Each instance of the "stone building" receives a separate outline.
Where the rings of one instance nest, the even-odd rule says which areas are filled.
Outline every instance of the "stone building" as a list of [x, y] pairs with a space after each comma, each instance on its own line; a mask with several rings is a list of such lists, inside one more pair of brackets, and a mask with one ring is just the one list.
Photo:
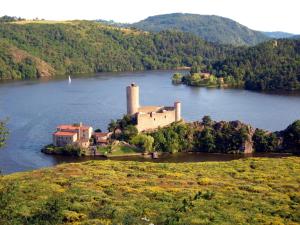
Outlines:
[[181, 120], [181, 102], [175, 102], [173, 106], [140, 106], [139, 101], [139, 88], [136, 84], [132, 83], [131, 85], [127, 87], [126, 92], [127, 90], [127, 114], [135, 118], [136, 122], [136, 127], [139, 132], [147, 130], [155, 129], [159, 127], [163, 127], [177, 121]]
[[82, 123], [81, 123], [77, 125], [62, 125], [58, 126], [56, 132], [53, 133], [53, 145], [56, 146], [62, 147], [68, 145], [77, 145], [77, 146], [86, 148], [90, 146], [90, 141], [89, 141], [91, 137], [93, 132], [93, 128], [89, 126], [82, 125]]
[[111, 138], [112, 134], [112, 132], [94, 132], [93, 136], [95, 141], [95, 144], [98, 145], [107, 145], [109, 142]]

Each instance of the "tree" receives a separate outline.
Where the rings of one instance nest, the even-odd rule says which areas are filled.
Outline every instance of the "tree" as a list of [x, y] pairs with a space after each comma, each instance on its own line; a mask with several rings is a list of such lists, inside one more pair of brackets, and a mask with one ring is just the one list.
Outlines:
[[182, 83], [182, 81], [183, 75], [179, 73], [175, 73], [172, 78], [173, 85], [174, 84], [178, 84]]
[[8, 135], [8, 130], [6, 126], [6, 121], [0, 121], [0, 148], [4, 146]]
[[265, 131], [260, 129], [256, 129], [252, 139], [254, 143], [254, 148], [256, 152], [270, 152], [275, 151], [278, 147], [278, 140], [277, 136], [273, 133], [269, 133]]
[[154, 138], [151, 136], [144, 134], [138, 134], [132, 138], [130, 142], [140, 148], [144, 151], [146, 151], [151, 152], [153, 149]]
[[126, 141], [130, 140], [132, 137], [138, 134], [138, 132], [137, 128], [133, 125], [129, 125], [125, 127], [122, 132], [122, 138]]
[[211, 126], [213, 122], [210, 116], [206, 115], [202, 118], [202, 123], [206, 126]]
[[287, 127], [286, 130], [283, 131], [283, 137], [284, 139], [283, 144], [286, 149], [290, 149], [295, 150], [300, 152], [300, 120], [297, 120]]
[[216, 147], [215, 141], [215, 137], [211, 128], [206, 127], [201, 133], [199, 138], [198, 141], [200, 149], [205, 151], [207, 152], [211, 152], [215, 151]]
[[115, 120], [111, 120], [111, 121], [108, 125], [108, 129], [110, 132], [114, 132], [117, 127], [118, 129], [118, 125], [116, 121]]

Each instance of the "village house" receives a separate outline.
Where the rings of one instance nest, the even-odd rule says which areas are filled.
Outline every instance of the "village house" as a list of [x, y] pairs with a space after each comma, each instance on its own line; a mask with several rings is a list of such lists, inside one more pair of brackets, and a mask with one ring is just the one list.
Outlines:
[[89, 147], [90, 143], [90, 139], [92, 135], [94, 129], [90, 126], [86, 126], [81, 123], [80, 124], [68, 125], [62, 125], [58, 126], [56, 132], [53, 133], [53, 145], [55, 146], [62, 147], [68, 145], [74, 145], [80, 147], [86, 148]]
[[95, 141], [95, 144], [98, 145], [102, 146], [105, 145], [109, 144], [110, 139], [112, 134], [112, 132], [94, 132], [93, 136]]

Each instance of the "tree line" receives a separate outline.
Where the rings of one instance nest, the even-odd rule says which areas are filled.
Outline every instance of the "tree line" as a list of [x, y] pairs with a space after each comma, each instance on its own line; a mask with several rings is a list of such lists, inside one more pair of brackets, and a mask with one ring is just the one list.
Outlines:
[[158, 33], [148, 33], [131, 29], [119, 28], [102, 24], [97, 22], [83, 21], [75, 21], [67, 23], [61, 23], [51, 24], [34, 22], [22, 24], [14, 23], [0, 23], [0, 79], [22, 79], [35, 78], [47, 75], [55, 75], [78, 74], [101, 72], [120, 71], [148, 70], [157, 69], [171, 69], [182, 66], [190, 66], [194, 63], [200, 64], [204, 60], [210, 63], [212, 60], [225, 58], [227, 51], [233, 51], [229, 47], [208, 43], [193, 35], [174, 31], [165, 31]]
[[108, 127], [109, 131], [113, 132], [113, 138], [119, 140], [126, 141], [136, 146], [145, 151], [150, 152], [154, 151], [163, 152], [184, 152], [188, 151], [197, 152], [220, 153], [233, 153], [264, 152], [277, 152], [300, 153], [300, 120], [295, 121], [282, 131], [272, 132], [260, 129], [255, 129], [249, 125], [243, 123], [239, 121], [214, 121], [209, 116], [205, 116], [199, 121], [188, 123], [182, 121], [173, 123], [168, 126], [160, 128], [154, 131], [138, 133], [136, 126], [136, 121], [131, 117], [126, 114], [123, 118], [116, 121], [112, 120]]

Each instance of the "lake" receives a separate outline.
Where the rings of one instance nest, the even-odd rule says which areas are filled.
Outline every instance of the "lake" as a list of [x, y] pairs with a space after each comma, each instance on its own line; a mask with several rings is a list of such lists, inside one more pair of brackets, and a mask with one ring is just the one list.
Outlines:
[[9, 173], [51, 166], [64, 161], [70, 161], [70, 159], [45, 155], [40, 152], [41, 148], [52, 141], [52, 133], [58, 124], [82, 122], [91, 126], [105, 130], [111, 119], [121, 118], [126, 112], [126, 86], [133, 82], [137, 83], [140, 87], [140, 100], [142, 105], [173, 105], [174, 101], [178, 100], [182, 102], [182, 116], [186, 121], [199, 120], [205, 115], [209, 115], [215, 120], [240, 120], [253, 126], [274, 131], [283, 129], [295, 120], [300, 118], [300, 95], [271, 94], [254, 92], [236, 89], [215, 89], [191, 87], [180, 85], [176, 86], [171, 83], [171, 77], [175, 71], [148, 71], [146, 72], [111, 73], [103, 73], [87, 77], [74, 77], [69, 85], [67, 78], [50, 80], [19, 81], [0, 84], [0, 118], [9, 118], [10, 136], [6, 147], [0, 150], [0, 170], [4, 173]]

